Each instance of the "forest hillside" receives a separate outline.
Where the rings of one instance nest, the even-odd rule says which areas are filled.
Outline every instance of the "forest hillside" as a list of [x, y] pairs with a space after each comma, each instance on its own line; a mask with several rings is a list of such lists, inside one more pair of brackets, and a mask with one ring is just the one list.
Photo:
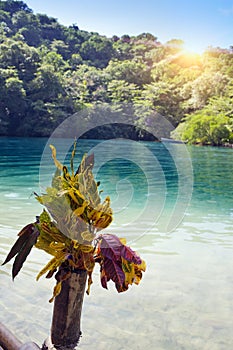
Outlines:
[[[143, 131], [148, 123], [148, 117], [157, 112], [166, 117], [177, 128], [173, 134], [174, 137], [193, 143], [220, 145], [224, 143], [233, 143], [233, 50], [209, 47], [203, 55], [184, 52], [182, 40], [174, 39], [162, 44], [157, 37], [147, 32], [136, 36], [124, 35], [120, 37], [116, 35], [110, 38], [97, 33], [84, 31], [76, 25], [64, 26], [56, 19], [44, 14], [36, 14], [23, 1], [0, 1], [0, 136], [48, 136], [65, 118], [87, 107], [93, 107], [97, 105], [107, 105], [114, 109], [121, 110], [130, 103], [134, 112], [134, 138], [151, 139], [149, 134]], [[104, 128], [88, 136], [93, 137], [111, 137], [111, 128]], [[126, 128], [125, 134], [133, 131]]]

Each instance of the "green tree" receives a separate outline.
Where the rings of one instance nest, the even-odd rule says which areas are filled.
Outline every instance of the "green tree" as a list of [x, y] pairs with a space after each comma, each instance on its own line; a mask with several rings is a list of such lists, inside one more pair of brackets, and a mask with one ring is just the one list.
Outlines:
[[30, 97], [32, 101], [41, 100], [47, 102], [49, 102], [58, 98], [59, 97], [61, 97], [64, 91], [63, 88], [60, 75], [56, 73], [54, 66], [50, 64], [43, 64], [43, 65], [39, 67], [35, 75], [35, 77], [31, 82], [29, 87], [29, 91]]
[[52, 51], [56, 52], [57, 54], [61, 55], [64, 60], [68, 60], [70, 57], [69, 46], [64, 41], [60, 40], [58, 40], [54, 39], [51, 44], [50, 46]]
[[10, 14], [7, 12], [3, 10], [0, 10], [0, 21], [1, 25], [2, 23], [6, 25], [9, 28], [10, 27], [12, 23]]
[[107, 83], [109, 79], [105, 71], [95, 67], [84, 64], [79, 65], [75, 71], [67, 71], [66, 75], [65, 84], [65, 89], [68, 95], [72, 100], [75, 106], [75, 109], [80, 109], [80, 105], [82, 106], [87, 105], [95, 101], [100, 101], [104, 102], [107, 98]]
[[219, 146], [228, 141], [231, 134], [231, 123], [230, 118], [223, 114], [217, 115], [210, 115], [199, 112], [186, 118], [184, 125], [180, 124], [176, 133], [179, 134], [180, 132], [182, 140], [192, 143], [198, 143], [204, 145], [208, 145]]
[[165, 47], [161, 44], [158, 43], [156, 46], [147, 52], [145, 54], [145, 62], [147, 62], [148, 66], [152, 67], [157, 63], [158, 63], [164, 59], [165, 59], [166, 55], [166, 51]]
[[28, 13], [24, 11], [17, 11], [12, 17], [12, 22], [14, 29], [15, 32], [21, 34], [28, 45], [38, 47], [41, 42], [41, 29], [39, 20], [37, 16], [31, 13]]
[[128, 60], [133, 58], [133, 53], [132, 51], [133, 43], [129, 41], [131, 40], [123, 40], [122, 39], [114, 41], [113, 45], [114, 51], [114, 58], [122, 61], [124, 60]]
[[179, 121], [183, 118], [182, 101], [180, 94], [180, 90], [172, 83], [168, 81], [161, 81], [157, 82], [154, 82], [150, 84], [144, 86], [142, 93], [142, 99], [144, 102], [143, 104], [145, 105], [145, 100], [147, 106], [168, 118], [172, 123], [173, 125], [177, 125]]
[[22, 41], [18, 40], [11, 39], [7, 39], [3, 41], [0, 45], [0, 67], [2, 68], [15, 67], [18, 72], [19, 78], [23, 81], [28, 81], [32, 79], [37, 68], [38, 64], [40, 60], [39, 55], [36, 49], [27, 45], [27, 44]]
[[53, 51], [49, 52], [43, 57], [42, 62], [43, 65], [49, 65], [51, 66], [53, 71], [62, 73], [67, 69], [69, 68], [68, 62], [64, 60], [61, 54], [59, 54]]
[[160, 61], [159, 63], [155, 64], [154, 65], [151, 71], [151, 75], [154, 82], [163, 80], [166, 81], [171, 80], [179, 75], [181, 68], [176, 64], [165, 61]]
[[10, 13], [10, 15], [13, 15], [15, 12], [22, 11], [29, 13], [33, 12], [32, 11], [27, 5], [27, 4], [22, 1], [8, 0], [4, 1], [0, 1], [0, 10], [2, 10]]
[[189, 96], [186, 95], [187, 101], [187, 105], [195, 110], [196, 109], [200, 109], [204, 107], [208, 103], [209, 99], [215, 96], [219, 96], [223, 95], [227, 88], [228, 84], [230, 80], [228, 76], [222, 74], [217, 72], [218, 73], [204, 73], [195, 80], [191, 82], [188, 82], [184, 88], [188, 92]]
[[72, 54], [76, 54], [79, 53], [80, 55], [80, 50], [82, 43], [83, 43], [88, 40], [91, 36], [91, 34], [85, 31], [79, 30], [78, 27], [73, 25], [74, 26], [71, 26], [64, 28], [64, 36], [65, 34], [64, 42], [68, 45], [69, 49], [69, 56], [70, 58]]
[[135, 84], [126, 82], [125, 80], [111, 80], [108, 84], [107, 92], [110, 100], [112, 102], [119, 102], [126, 103], [124, 102], [132, 103], [138, 99], [140, 94], [140, 92], [139, 87]]
[[83, 59], [84, 60], [88, 61], [90, 64], [95, 66], [99, 68], [103, 68], [108, 64], [109, 60], [113, 57], [114, 51], [113, 46], [111, 40], [110, 40], [105, 37], [96, 34], [92, 36], [91, 35], [90, 39], [82, 43], [80, 50], [80, 54]]
[[[123, 35], [110, 38], [91, 32], [80, 30], [76, 23], [68, 27], [61, 25], [58, 20], [45, 14], [36, 14], [22, 1], [0, 1], [0, 133], [18, 130], [25, 135], [34, 133], [32, 125], [37, 123], [33, 118], [34, 114], [38, 121], [37, 135], [45, 135], [64, 117], [87, 106], [112, 102], [118, 106], [132, 103], [140, 122], [140, 128], [147, 123], [149, 114], [159, 112], [168, 118], [175, 127], [187, 115], [193, 116], [198, 110], [200, 115], [217, 116], [224, 115], [232, 120], [233, 74], [233, 58], [232, 49], [210, 48], [202, 55], [187, 55], [183, 50], [183, 42], [178, 39], [173, 39], [164, 44], [160, 43], [156, 37], [150, 33], [142, 33], [136, 36]], [[17, 123], [17, 128], [9, 127], [13, 120]]]
[[23, 86], [23, 82], [17, 77], [10, 77], [5, 80], [5, 110], [8, 116], [7, 131], [8, 134], [13, 135], [17, 134], [17, 129], [21, 123], [25, 113], [26, 107], [26, 100], [25, 102], [26, 93]]
[[171, 39], [165, 43], [166, 52], [170, 55], [170, 54], [174, 55], [181, 52], [183, 50], [184, 42], [183, 40], [179, 39]]
[[109, 75], [110, 75], [111, 79], [124, 80], [128, 82], [128, 83], [135, 84], [141, 86], [150, 82], [151, 80], [150, 73], [150, 69], [143, 63], [132, 60], [127, 60], [121, 61], [113, 60], [115, 61], [110, 61], [108, 65], [105, 70]]

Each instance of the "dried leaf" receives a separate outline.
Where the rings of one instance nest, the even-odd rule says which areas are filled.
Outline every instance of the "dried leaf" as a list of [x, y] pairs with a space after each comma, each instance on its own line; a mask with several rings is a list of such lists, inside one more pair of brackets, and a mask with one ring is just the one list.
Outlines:
[[82, 252], [82, 258], [84, 267], [88, 272], [92, 272], [95, 266], [95, 261], [92, 253], [86, 253]]
[[125, 238], [119, 238], [121, 243], [124, 245], [126, 245], [127, 242]]
[[92, 282], [93, 284], [92, 275], [92, 271], [90, 272], [88, 272], [88, 287], [86, 291], [87, 295], [91, 294], [90, 293], [90, 289]]
[[[120, 292], [124, 291], [125, 274], [123, 273], [121, 262], [105, 258], [102, 267], [104, 271], [104, 275], [108, 278], [106, 279], [109, 280], [111, 279], [115, 284], [115, 286], [118, 292]], [[101, 283], [103, 282], [101, 279]]]
[[54, 161], [55, 165], [58, 169], [62, 171], [63, 169], [63, 165], [57, 160], [56, 155], [56, 148], [52, 145], [50, 145], [50, 147], [52, 151], [52, 157]]
[[33, 232], [35, 228], [34, 224], [28, 224], [18, 233], [19, 237], [11, 249], [5, 260], [2, 264], [3, 265], [10, 261], [15, 255], [17, 255], [24, 246], [29, 237]]
[[75, 140], [73, 147], [73, 148], [71, 156], [70, 165], [72, 173], [72, 176], [74, 176], [74, 167], [73, 165], [74, 159], [76, 152], [77, 141]]
[[135, 277], [135, 272], [134, 265], [135, 264], [131, 263], [123, 258], [122, 259], [122, 264], [123, 270], [125, 274], [125, 285], [132, 284], [133, 284]]
[[94, 234], [87, 230], [88, 231], [85, 231], [81, 233], [81, 237], [82, 237], [84, 241], [86, 241], [90, 242], [94, 240], [95, 236]]
[[35, 226], [34, 229], [21, 249], [17, 255], [13, 264], [12, 273], [12, 275], [13, 279], [14, 279], [21, 269], [34, 244], [35, 244], [39, 235], [39, 232]]
[[37, 281], [43, 274], [44, 274], [49, 271], [56, 270], [54, 269], [58, 268], [65, 259], [65, 254], [64, 254], [59, 257], [60, 258], [56, 257], [52, 258], [47, 264], [39, 273], [36, 278]]
[[73, 213], [78, 216], [81, 216], [84, 212], [85, 208], [88, 206], [88, 202], [84, 201], [80, 207], [79, 206], [76, 210], [75, 209]]
[[83, 159], [82, 159], [81, 163], [78, 168], [75, 175], [82, 173], [86, 170], [85, 169], [89, 168], [91, 171], [94, 165], [94, 154], [92, 154], [88, 156], [84, 155]]
[[122, 244], [117, 236], [110, 234], [104, 234], [100, 236], [101, 238], [100, 248], [101, 254], [105, 257], [116, 261], [118, 260], [119, 261], [121, 257], [121, 250], [123, 245]]
[[107, 282], [111, 279], [115, 284], [116, 288], [118, 292], [122, 292], [128, 290], [128, 284], [139, 283], [142, 277], [142, 271], [144, 271], [146, 267], [144, 262], [132, 249], [122, 243], [126, 243], [126, 240], [120, 240], [117, 236], [109, 234], [104, 234], [99, 236], [100, 242], [98, 246], [97, 251], [96, 262], [100, 259], [101, 267], [101, 283], [104, 288], [107, 288]]
[[57, 270], [58, 269], [54, 269], [52, 270], [51, 270], [47, 273], [46, 278], [46, 279], [50, 279], [54, 274]]
[[48, 301], [51, 303], [52, 303], [55, 297], [60, 294], [62, 287], [62, 282], [59, 282], [55, 285], [53, 293], [53, 297]]
[[145, 261], [141, 260], [142, 261], [140, 265], [135, 264], [126, 260], [123, 257], [122, 259], [122, 264], [123, 270], [125, 274], [125, 285], [128, 286], [129, 284], [133, 284], [133, 283], [138, 285], [140, 282], [142, 278], [142, 271], [146, 272], [145, 271], [146, 269], [146, 265]]
[[142, 262], [141, 258], [129, 247], [125, 245], [123, 245], [121, 249], [121, 255], [122, 257], [130, 262], [132, 262], [138, 265], [140, 265]]
[[101, 284], [103, 288], [108, 289], [107, 284], [107, 282], [111, 279], [109, 278], [108, 278], [105, 272], [106, 271], [102, 269], [101, 274]]
[[49, 246], [50, 246], [50, 248], [56, 251], [61, 251], [65, 248], [65, 244], [61, 242], [57, 242], [53, 241], [54, 242], [51, 242]]

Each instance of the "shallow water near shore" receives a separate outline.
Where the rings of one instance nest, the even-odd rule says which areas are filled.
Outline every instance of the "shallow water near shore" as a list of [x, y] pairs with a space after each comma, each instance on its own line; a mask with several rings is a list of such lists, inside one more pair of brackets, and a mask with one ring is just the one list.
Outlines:
[[[114, 212], [114, 222], [106, 231], [126, 238], [133, 249], [137, 251], [147, 263], [147, 270], [139, 286], [131, 286], [127, 292], [118, 294], [110, 283], [108, 292], [100, 286], [98, 266], [94, 272], [94, 283], [91, 288], [91, 296], [85, 296], [82, 319], [82, 338], [78, 349], [119, 350], [138, 349], [181, 350], [224, 350], [233, 348], [233, 300], [232, 296], [233, 286], [233, 149], [185, 146], [185, 151], [180, 149], [178, 145], [172, 150], [160, 143], [134, 142], [124, 140], [110, 141], [79, 140], [77, 154], [79, 160], [83, 152], [94, 151], [96, 158], [96, 178], [101, 180], [102, 197], [110, 195]], [[5, 257], [16, 238], [17, 232], [28, 223], [32, 222], [42, 209], [41, 205], [35, 200], [33, 192], [38, 192], [44, 188], [54, 169], [51, 161], [51, 168], [41, 161], [47, 139], [32, 139], [0, 138], [0, 188], [1, 192], [0, 205], [0, 263], [4, 262]], [[11, 276], [11, 262], [0, 268], [0, 320], [24, 342], [31, 340], [37, 342], [39, 346], [49, 334], [53, 306], [47, 301], [51, 298], [54, 281], [42, 278], [36, 283], [35, 278], [40, 269], [49, 261], [50, 256], [34, 248], [18, 277], [12, 283]], [[167, 227], [167, 221], [171, 223], [169, 231]], [[67, 141], [56, 140], [64, 145]], [[44, 159], [51, 156], [44, 153]]]

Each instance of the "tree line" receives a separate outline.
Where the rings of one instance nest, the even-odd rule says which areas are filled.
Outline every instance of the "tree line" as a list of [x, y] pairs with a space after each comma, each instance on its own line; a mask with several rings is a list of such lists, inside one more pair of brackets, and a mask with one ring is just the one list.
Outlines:
[[[97, 105], [111, 105], [114, 110], [121, 109], [130, 104], [134, 112], [134, 128], [133, 133], [135, 138], [150, 139], [150, 135], [145, 131], [149, 120], [156, 112], [166, 117], [176, 128], [172, 136], [192, 143], [219, 145], [233, 142], [233, 50], [209, 47], [203, 55], [184, 53], [182, 40], [172, 39], [163, 45], [153, 34], [145, 33], [135, 36], [124, 35], [108, 38], [95, 32], [82, 31], [76, 24], [67, 27], [61, 24], [56, 19], [44, 14], [36, 14], [22, 1], [0, 1], [0, 136], [48, 136], [67, 117], [87, 107], [91, 108]], [[91, 133], [91, 137], [108, 137], [114, 130], [106, 127]], [[125, 134], [132, 133], [132, 129], [125, 128]]]

